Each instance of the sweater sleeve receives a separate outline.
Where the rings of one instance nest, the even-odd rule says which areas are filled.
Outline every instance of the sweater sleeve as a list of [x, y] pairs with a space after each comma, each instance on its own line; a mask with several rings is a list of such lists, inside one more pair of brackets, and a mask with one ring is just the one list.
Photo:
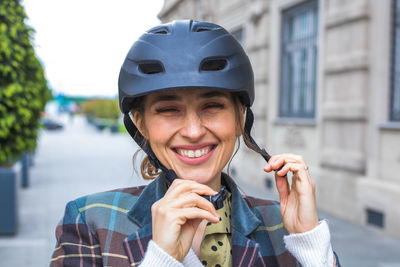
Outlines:
[[171, 267], [198, 267], [203, 266], [198, 258], [191, 248], [188, 253], [184, 259], [182, 263], [178, 261], [167, 253], [162, 249], [154, 242], [150, 239], [145, 256], [140, 266], [141, 267], [156, 267], [160, 266]]
[[330, 240], [330, 234], [327, 222], [323, 219], [318, 226], [308, 232], [296, 234], [291, 234], [284, 237], [285, 246], [288, 250], [300, 263], [304, 267], [332, 267], [335, 263], [335, 259]]
[[63, 218], [56, 228], [56, 239], [57, 241], [55, 250], [54, 250], [50, 264], [51, 267], [68, 266], [103, 266], [100, 246], [97, 240], [90, 230], [80, 212], [75, 202], [73, 200], [67, 204]]
[[184, 265], [171, 256], [162, 249], [154, 242], [150, 240], [144, 257], [142, 262], [139, 267], [141, 267], [163, 266], [168, 267], [183, 267]]

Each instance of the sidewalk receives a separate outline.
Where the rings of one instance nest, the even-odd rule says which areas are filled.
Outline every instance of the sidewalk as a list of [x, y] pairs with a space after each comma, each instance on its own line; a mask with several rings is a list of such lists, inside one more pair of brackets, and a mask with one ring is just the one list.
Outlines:
[[[134, 186], [145, 183], [133, 172], [132, 157], [137, 148], [128, 135], [120, 134], [113, 135], [108, 132], [99, 132], [87, 125], [83, 118], [77, 117], [70, 123], [67, 117], [63, 118], [66, 128], [58, 132], [43, 131], [40, 136], [39, 144], [35, 159], [35, 164], [31, 169], [30, 188], [20, 190], [19, 202], [19, 230], [16, 236], [0, 236], [0, 267], [17, 266], [47, 266], [49, 262], [55, 243], [54, 232], [55, 226], [62, 217], [64, 208], [67, 202], [80, 196], [96, 192], [114, 189], [120, 187]], [[391, 267], [400, 266], [400, 240], [388, 237], [374, 230], [355, 225], [324, 213], [320, 213], [320, 217], [329, 219], [332, 236], [332, 241], [334, 249], [339, 255], [343, 267]], [[263, 192], [246, 185], [240, 185], [249, 195], [262, 196]]]
[[30, 172], [31, 177], [29, 188], [19, 190], [19, 227], [17, 236], [0, 237], [0, 267], [31, 266], [48, 266], [55, 243], [54, 231], [58, 221], [62, 218], [65, 206], [68, 201], [87, 194], [114, 189], [120, 187], [134, 186], [143, 183], [134, 173], [132, 165], [132, 156], [137, 148], [128, 135], [122, 134], [113, 135], [108, 132], [99, 132], [89, 126], [83, 118], [75, 117], [71, 124], [68, 117], [62, 117], [65, 127], [63, 131], [45, 131], [41, 132], [34, 164]]

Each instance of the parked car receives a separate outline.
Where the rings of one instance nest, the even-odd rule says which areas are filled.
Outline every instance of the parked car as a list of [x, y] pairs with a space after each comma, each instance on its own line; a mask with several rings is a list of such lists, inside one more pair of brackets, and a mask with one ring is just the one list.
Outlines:
[[63, 124], [54, 120], [50, 119], [43, 118], [39, 120], [41, 121], [40, 122], [43, 127], [44, 128], [48, 130], [60, 130], [64, 128]]

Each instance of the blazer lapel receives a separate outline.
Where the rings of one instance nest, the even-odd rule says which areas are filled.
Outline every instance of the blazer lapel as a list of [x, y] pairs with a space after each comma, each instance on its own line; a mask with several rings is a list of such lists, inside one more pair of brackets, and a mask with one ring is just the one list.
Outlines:
[[231, 220], [232, 230], [232, 259], [233, 267], [254, 266], [255, 262], [259, 256], [259, 251], [258, 244], [253, 240], [248, 238], [257, 228], [261, 223], [261, 222], [249, 207], [239, 191], [233, 180], [223, 172], [223, 179], [232, 194], [232, 210], [231, 212], [232, 216]]
[[149, 242], [152, 238], [152, 225], [151, 206], [157, 201], [163, 197], [167, 189], [162, 173], [157, 179], [148, 185], [147, 185], [132, 208], [128, 213], [128, 217], [139, 226], [138, 230], [124, 239], [124, 246], [131, 266], [138, 266], [143, 260]]

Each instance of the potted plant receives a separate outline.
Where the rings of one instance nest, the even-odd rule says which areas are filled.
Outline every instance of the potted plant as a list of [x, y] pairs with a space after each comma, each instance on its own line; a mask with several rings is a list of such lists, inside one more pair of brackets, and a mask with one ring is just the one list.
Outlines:
[[18, 213], [17, 205], [18, 199], [18, 190], [21, 174], [21, 167], [18, 162], [24, 152], [31, 152], [35, 150], [38, 131], [40, 114], [45, 104], [51, 97], [41, 64], [37, 58], [31, 43], [33, 30], [25, 25], [24, 20], [27, 18], [19, 0], [2, 0], [0, 7], [0, 129], [0, 208], [2, 215], [0, 226], [0, 234], [11, 234], [16, 232]]

